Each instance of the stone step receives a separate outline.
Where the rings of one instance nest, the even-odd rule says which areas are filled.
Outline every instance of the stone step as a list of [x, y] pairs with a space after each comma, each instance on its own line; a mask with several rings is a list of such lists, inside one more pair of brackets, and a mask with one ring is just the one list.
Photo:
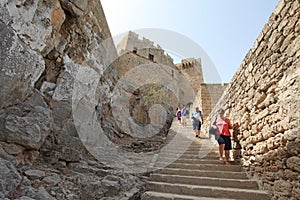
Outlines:
[[176, 150], [177, 148], [182, 149], [187, 149], [187, 148], [192, 150], [196, 150], [200, 148], [215, 149], [217, 150], [218, 149], [218, 145], [214, 144], [210, 144], [192, 143], [188, 141], [175, 141], [177, 142], [171, 141], [171, 143], [166, 143], [165, 147], [166, 146], [168, 146], [168, 148]]
[[158, 154], [156, 160], [162, 160], [160, 161], [169, 160], [179, 159], [182, 160], [194, 160], [192, 161], [200, 160], [204, 160], [202, 159], [209, 160], [217, 161], [219, 160], [219, 156], [215, 154], [168, 154], [162, 153], [164, 154]]
[[162, 168], [164, 169], [159, 169], [153, 172], [160, 174], [179, 175], [186, 176], [207, 177], [221, 178], [230, 179], [248, 179], [247, 174], [244, 172], [237, 172], [223, 171], [219, 171], [195, 170], [181, 169], [167, 168]]
[[167, 155], [178, 154], [182, 153], [180, 154], [192, 155], [196, 155], [200, 153], [204, 153], [212, 155], [215, 154], [213, 155], [218, 155], [218, 151], [209, 149], [200, 149], [200, 148], [196, 150], [192, 150], [186, 149], [187, 150], [181, 149], [183, 150], [179, 149], [174, 149], [176, 150], [169, 149], [165, 149], [160, 151], [159, 154], [165, 154]]
[[149, 181], [146, 185], [146, 190], [149, 191], [162, 192], [176, 194], [187, 195], [201, 197], [224, 198], [255, 200], [267, 200], [271, 199], [267, 192], [258, 190], [243, 189], [233, 188], [229, 188], [209, 186], [190, 185], [184, 184], [173, 184], [169, 183], [153, 182]]
[[[180, 158], [178, 159], [171, 157], [162, 157], [160, 155], [156, 161], [158, 163], [170, 163], [168, 164], [174, 163], [178, 163], [195, 164], [220, 164], [219, 160], [217, 159], [207, 159], [203, 158], [191, 159]], [[230, 164], [235, 165], [239, 165], [235, 163], [235, 161], [230, 161]]]
[[157, 174], [151, 174], [150, 177], [150, 181], [158, 182], [171, 183], [188, 184], [192, 185], [213, 186], [229, 188], [253, 189], [259, 189], [257, 183], [254, 181], [246, 179], [232, 179], [218, 178], [206, 177], [186, 176], [177, 175]]
[[172, 148], [165, 149], [162, 151], [159, 152], [161, 153], [165, 153], [170, 154], [180, 152], [182, 152], [186, 154], [199, 154], [199, 152], [202, 153], [200, 152], [211, 153], [218, 154], [218, 151], [216, 149], [206, 148], [200, 148], [199, 146], [199, 148], [192, 150], [194, 149], [170, 149]]
[[[242, 167], [239, 165], [234, 165], [216, 164], [196, 164], [178, 163], [172, 163], [168, 165], [167, 168], [187, 169], [201, 170], [216, 171], [227, 171], [240, 172], [242, 171]], [[155, 166], [159, 166], [159, 162], [158, 164], [157, 162]]]
[[[179, 159], [173, 162], [176, 163], [180, 163], [195, 164], [220, 164], [219, 160], [217, 159], [207, 159], [204, 158], [200, 159]], [[229, 161], [231, 165], [237, 165], [241, 166], [240, 165], [235, 163], [235, 161]]]
[[[236, 170], [241, 171], [242, 169], [240, 165], [235, 163], [234, 161], [230, 161], [231, 164], [229, 166], [218, 162], [219, 161], [213, 160], [203, 160], [199, 159], [197, 162], [193, 162], [189, 160], [188, 160], [185, 162], [179, 159], [180, 160], [167, 160], [169, 161], [163, 160], [157, 160], [157, 162], [156, 163], [152, 165], [152, 167], [157, 168], [178, 168], [173, 166], [180, 166], [179, 169], [195, 169], [211, 171], [232, 171]], [[191, 167], [190, 165], [196, 165]], [[231, 167], [231, 166], [235, 166], [236, 167]]]
[[202, 152], [197, 151], [190, 153], [192, 152], [182, 152], [178, 151], [174, 152], [164, 151], [157, 154], [162, 158], [178, 158], [180, 157], [186, 159], [196, 159], [205, 158], [214, 159], [219, 157], [217, 153], [213, 152], [209, 152], [201, 151]]
[[[203, 159], [203, 158], [207, 159], [218, 160], [219, 158], [220, 157], [216, 154], [211, 154], [203, 155], [199, 154], [201, 155], [197, 154], [183, 154], [179, 157], [182, 159], [201, 159], [199, 158]], [[163, 154], [160, 156], [164, 156]]]
[[148, 191], [143, 194], [141, 199], [144, 200], [235, 200], [233, 199], [216, 198], [206, 197], [201, 197], [185, 195], [175, 194], [166, 193], [158, 192]]

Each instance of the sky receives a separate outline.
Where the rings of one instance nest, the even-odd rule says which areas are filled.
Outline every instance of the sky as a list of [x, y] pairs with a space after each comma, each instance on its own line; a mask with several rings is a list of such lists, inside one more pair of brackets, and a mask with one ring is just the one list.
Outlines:
[[[211, 68], [215, 67], [222, 83], [229, 82], [240, 65], [248, 52], [253, 46], [256, 39], [271, 15], [279, 1], [277, 0], [125, 0], [101, 0], [107, 21], [113, 38], [130, 30], [138, 33], [160, 45], [163, 48], [174, 58], [174, 62], [178, 63], [181, 59], [189, 57], [208, 57], [203, 59], [203, 65], [207, 65]], [[151, 36], [150, 32], [160, 36], [159, 39]], [[205, 77], [205, 82], [217, 82]], [[170, 42], [165, 46], [161, 43]], [[195, 44], [198, 48], [192, 48]], [[184, 51], [180, 50], [187, 49]]]

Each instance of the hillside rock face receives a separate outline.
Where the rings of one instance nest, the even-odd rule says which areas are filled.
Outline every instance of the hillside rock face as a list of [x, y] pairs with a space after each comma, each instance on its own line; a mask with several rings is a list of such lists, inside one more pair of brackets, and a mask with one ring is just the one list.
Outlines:
[[300, 87], [300, 62], [299, 58], [300, 54], [300, 23], [299, 19], [300, 15], [300, 1], [287, 1], [281, 0], [279, 4], [260, 34], [253, 47], [246, 56], [240, 67], [230, 83], [226, 92], [207, 122], [206, 127], [213, 121], [216, 111], [221, 107], [226, 109], [227, 115], [232, 121], [239, 124], [239, 128], [235, 132], [234, 138], [236, 151], [241, 151], [242, 160], [243, 164], [252, 176], [259, 177], [262, 188], [269, 190], [274, 195], [274, 199], [299, 199], [300, 190], [299, 185], [299, 177], [300, 173], [299, 169], [300, 141], [299, 126], [300, 112], [299, 93]]
[[[140, 189], [141, 181], [139, 177], [109, 167], [96, 160], [84, 145], [79, 130], [85, 131], [91, 115], [96, 117], [107, 135], [121, 132], [112, 117], [109, 104], [112, 90], [118, 77], [114, 67], [110, 65], [117, 55], [103, 11], [99, 0], [83, 0], [79, 1], [63, 0], [46, 1], [42, 0], [5, 0], [0, 2], [0, 38], [1, 42], [0, 55], [0, 148], [0, 199], [80, 199], [105, 199], [135, 198]], [[86, 118], [78, 117], [78, 112]]]

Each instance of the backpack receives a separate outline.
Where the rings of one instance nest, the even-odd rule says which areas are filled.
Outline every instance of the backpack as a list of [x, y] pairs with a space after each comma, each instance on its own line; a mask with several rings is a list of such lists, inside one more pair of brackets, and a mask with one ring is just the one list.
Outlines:
[[181, 112], [181, 115], [184, 116], [186, 115], [186, 107], [184, 107]]

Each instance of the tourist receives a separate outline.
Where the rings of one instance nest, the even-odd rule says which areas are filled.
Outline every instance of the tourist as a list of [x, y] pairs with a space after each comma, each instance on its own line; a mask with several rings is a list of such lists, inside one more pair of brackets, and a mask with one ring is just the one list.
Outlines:
[[[229, 161], [230, 155], [229, 157], [229, 152], [232, 148], [231, 141], [231, 134], [229, 130], [230, 129], [234, 128], [233, 127], [231, 124], [229, 119], [224, 116], [225, 115], [225, 111], [222, 109], [221, 109], [218, 111], [219, 115], [217, 119], [216, 120], [216, 124], [215, 122], [217, 129], [216, 134], [216, 138], [219, 145], [219, 161], [222, 163], [230, 164]], [[225, 160], [224, 162], [223, 153], [225, 150]]]
[[201, 125], [203, 122], [203, 115], [201, 111], [200, 112], [199, 107], [196, 107], [194, 112], [192, 113], [192, 117], [191, 117], [193, 121], [192, 122], [193, 129], [195, 133], [195, 137], [200, 138], [200, 135]]
[[187, 125], [187, 121], [186, 117], [187, 113], [186, 107], [184, 104], [183, 107], [181, 111], [181, 123], [183, 127], [186, 127]]
[[178, 120], [179, 125], [181, 125], [181, 106], [179, 105], [177, 109], [176, 115]]

